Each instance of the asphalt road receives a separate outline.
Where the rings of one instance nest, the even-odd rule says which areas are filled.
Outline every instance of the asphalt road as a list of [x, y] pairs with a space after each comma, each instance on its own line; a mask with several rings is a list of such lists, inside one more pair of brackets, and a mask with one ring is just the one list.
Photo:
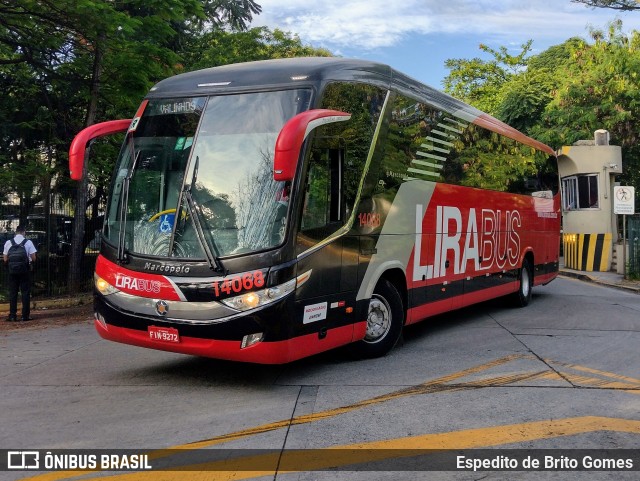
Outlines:
[[[258, 366], [196, 358], [111, 343], [100, 339], [89, 322], [4, 333], [0, 340], [0, 449], [32, 450], [130, 449], [140, 453], [151, 450], [150, 459], [155, 468], [177, 463], [187, 464], [189, 471], [96, 472], [82, 475], [69, 471], [43, 473], [0, 472], [0, 479], [65, 480], [69, 479], [158, 480], [276, 479], [280, 480], [547, 479], [637, 479], [640, 462], [640, 295], [561, 277], [547, 286], [535, 289], [532, 303], [525, 309], [513, 309], [498, 300], [440, 316], [406, 330], [401, 344], [384, 358], [364, 361], [352, 360], [346, 348], [283, 366]], [[452, 465], [451, 454], [485, 447], [494, 451], [477, 451], [481, 459], [516, 456], [521, 466], [527, 452], [532, 459], [570, 464], [574, 456], [582, 466], [585, 452], [574, 449], [628, 449], [636, 472], [567, 470], [561, 473], [506, 469], [478, 472]], [[445, 449], [449, 457], [416, 458], [413, 449]], [[173, 451], [166, 448], [181, 449], [182, 459]]]

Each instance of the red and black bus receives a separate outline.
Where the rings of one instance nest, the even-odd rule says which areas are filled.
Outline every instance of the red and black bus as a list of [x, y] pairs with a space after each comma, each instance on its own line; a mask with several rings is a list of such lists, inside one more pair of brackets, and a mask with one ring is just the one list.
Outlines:
[[95, 327], [103, 338], [138, 346], [222, 359], [264, 363], [283, 363], [352, 343], [353, 351], [364, 357], [382, 356], [394, 346], [404, 325], [490, 298], [507, 296], [521, 306], [530, 302], [532, 287], [550, 282], [558, 273], [560, 218], [557, 164], [553, 150], [486, 114], [380, 63], [340, 58], [300, 58], [252, 62], [189, 72], [161, 81], [150, 90], [133, 119], [108, 121], [85, 129], [74, 139], [70, 151], [71, 178], [81, 178], [86, 147], [92, 138], [119, 132], [127, 132], [113, 176], [95, 275]]

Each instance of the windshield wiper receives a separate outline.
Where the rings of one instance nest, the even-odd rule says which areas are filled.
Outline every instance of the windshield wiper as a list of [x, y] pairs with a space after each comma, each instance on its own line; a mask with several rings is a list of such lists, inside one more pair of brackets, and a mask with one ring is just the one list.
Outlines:
[[[192, 179], [189, 185], [185, 185], [183, 192], [183, 196], [187, 202], [187, 207], [193, 221], [197, 236], [211, 269], [217, 271], [223, 271], [223, 267], [219, 259], [219, 253], [215, 241], [205, 234], [201, 221], [202, 215], [200, 207], [193, 199], [192, 192], [195, 186], [199, 163], [199, 157], [196, 157]], [[208, 240], [212, 241], [210, 244]]]
[[196, 230], [197, 236], [204, 251], [211, 269], [218, 271], [222, 271], [223, 269], [218, 257], [218, 253], [213, 251], [216, 250], [213, 242], [213, 249], [211, 247], [205, 236], [200, 218], [201, 214], [198, 206], [193, 199], [190, 189], [184, 191], [183, 195], [187, 202], [187, 206], [190, 214], [193, 220], [193, 223]]

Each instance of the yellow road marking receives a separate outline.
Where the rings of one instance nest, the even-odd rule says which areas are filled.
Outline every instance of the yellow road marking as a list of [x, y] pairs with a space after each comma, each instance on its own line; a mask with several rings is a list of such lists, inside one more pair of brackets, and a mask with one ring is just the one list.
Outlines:
[[190, 480], [227, 481], [256, 478], [281, 473], [304, 472], [332, 468], [347, 467], [351, 465], [421, 455], [426, 450], [448, 450], [469, 449], [533, 441], [581, 434], [599, 431], [609, 431], [640, 434], [640, 421], [615, 418], [587, 416], [463, 430], [451, 432], [430, 434], [379, 441], [338, 446], [325, 449], [296, 450], [264, 455], [241, 457], [222, 461], [186, 466], [180, 471], [154, 471], [116, 474], [105, 478], [111, 481], [176, 481], [184, 478], [187, 472]]
[[618, 389], [625, 390], [632, 394], [636, 394], [640, 393], [637, 386], [631, 385], [627, 383], [596, 378], [570, 373], [563, 373], [564, 376], [571, 382], [577, 385], [581, 385], [590, 387], [594, 387], [604, 389]]
[[609, 372], [586, 367], [574, 364], [564, 363], [551, 360], [545, 360], [550, 364], [558, 365], [566, 368], [597, 375], [606, 378], [614, 379], [622, 382], [616, 384], [612, 381], [602, 380], [602, 384], [599, 383], [597, 378], [582, 376], [581, 379], [591, 385], [605, 386], [609, 388], [636, 389], [640, 389], [640, 379], [630, 377]]
[[[524, 372], [508, 375], [489, 377], [484, 379], [458, 383], [452, 382], [469, 375], [480, 373], [516, 360], [525, 359], [538, 360], [533, 355], [513, 354], [420, 384], [368, 399], [346, 406], [275, 422], [191, 443], [153, 451], [149, 456], [150, 460], [161, 459], [175, 454], [175, 450], [192, 450], [205, 448], [215, 445], [293, 426], [306, 424], [337, 416], [370, 406], [409, 396], [482, 387], [511, 385], [522, 382], [536, 380], [566, 380], [585, 383], [598, 387], [635, 389], [640, 384], [640, 380], [576, 365], [546, 360], [549, 364], [622, 380], [629, 382], [608, 381], [604, 379], [572, 374], [562, 371], [563, 378], [552, 370]], [[89, 473], [89, 471], [63, 471], [47, 473], [24, 479], [34, 481], [55, 481], [63, 479], [71, 479]], [[454, 433], [442, 433], [434, 436], [450, 435]], [[640, 391], [628, 390], [633, 394], [638, 394]], [[482, 428], [486, 431], [494, 428]], [[390, 448], [371, 448], [375, 449], [392, 449]], [[405, 440], [411, 438], [399, 438]]]
[[447, 385], [446, 383], [468, 375], [484, 371], [521, 358], [525, 356], [517, 354], [504, 357], [420, 384], [379, 396], [361, 401], [348, 406], [341, 407], [307, 415], [298, 416], [292, 419], [283, 420], [268, 424], [192, 443], [182, 446], [196, 449], [253, 435], [271, 431], [292, 425], [301, 425], [333, 417], [366, 407], [405, 397], [449, 390], [455, 390], [470, 387], [470, 383], [462, 385]]
[[[519, 359], [529, 357], [521, 354], [515, 354], [504, 357], [423, 383], [419, 385], [406, 388], [387, 394], [358, 402], [351, 405], [308, 415], [299, 416], [292, 419], [282, 420], [204, 440], [154, 451], [148, 456], [151, 460], [163, 458], [172, 454], [171, 450], [181, 449], [192, 450], [199, 449], [255, 435], [272, 431], [294, 425], [301, 425], [336, 416], [369, 406], [408, 396], [438, 392], [445, 390], [457, 390], [470, 387], [468, 386], [452, 386], [444, 384], [462, 377], [484, 371], [510, 362]], [[54, 481], [82, 476], [91, 471], [57, 471], [22, 479], [33, 481]]]

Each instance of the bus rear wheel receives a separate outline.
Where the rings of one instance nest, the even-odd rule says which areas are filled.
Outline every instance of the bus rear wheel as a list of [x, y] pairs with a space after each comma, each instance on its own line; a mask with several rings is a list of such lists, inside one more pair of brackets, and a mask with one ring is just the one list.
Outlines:
[[367, 324], [365, 338], [354, 344], [354, 355], [363, 358], [370, 358], [379, 357], [389, 352], [395, 345], [400, 337], [404, 322], [404, 309], [401, 297], [395, 286], [385, 278], [378, 283], [370, 300], [367, 315]]
[[532, 295], [533, 277], [533, 270], [531, 264], [528, 259], [524, 259], [520, 270], [519, 281], [519, 287], [517, 292], [513, 294], [513, 298], [514, 304], [518, 307], [525, 307], [530, 303]]

